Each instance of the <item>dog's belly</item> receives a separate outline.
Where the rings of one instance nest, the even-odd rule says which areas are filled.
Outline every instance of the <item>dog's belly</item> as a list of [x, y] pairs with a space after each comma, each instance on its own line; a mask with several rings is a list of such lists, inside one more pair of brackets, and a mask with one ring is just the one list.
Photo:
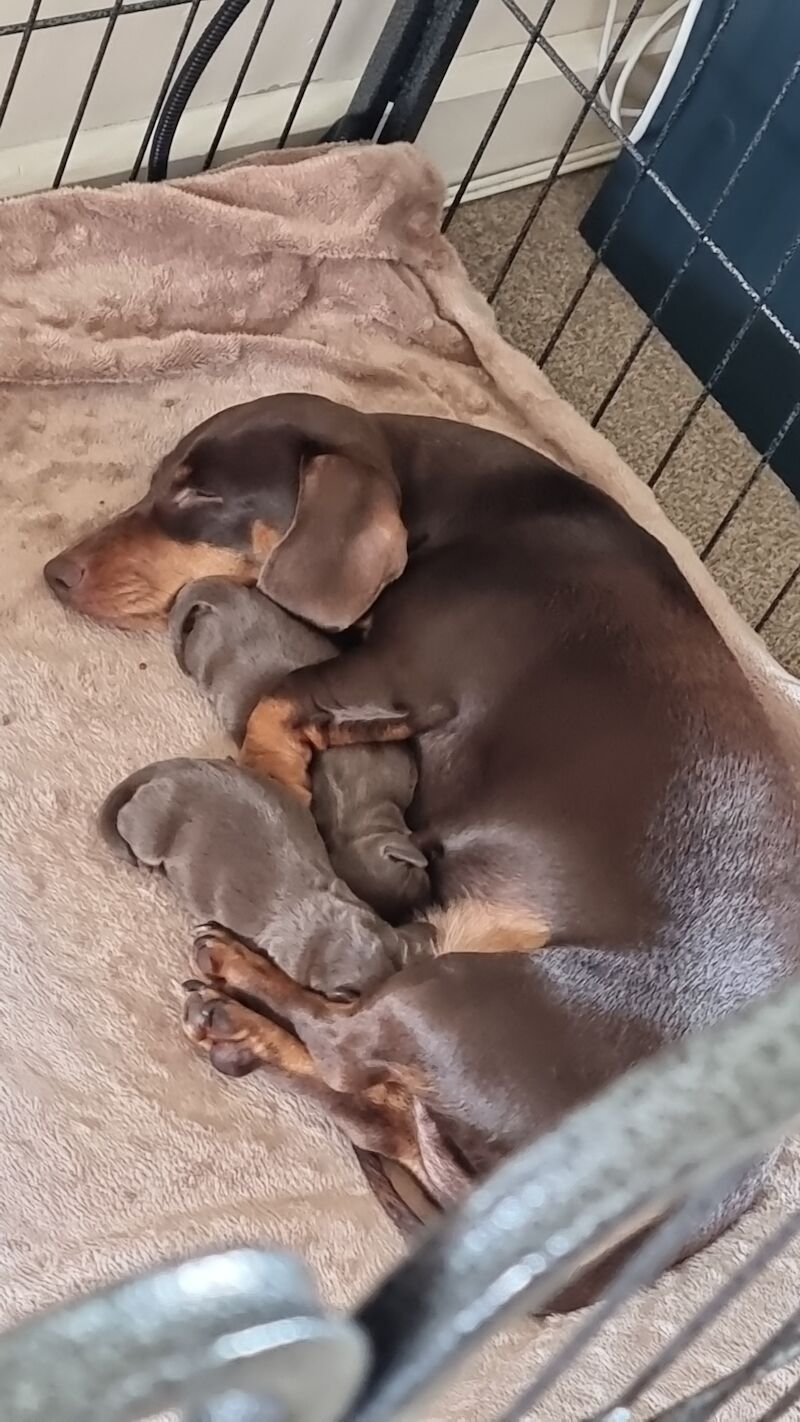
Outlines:
[[582, 764], [579, 757], [539, 753], [545, 738], [534, 730], [531, 747], [524, 746], [525, 732], [517, 723], [518, 745], [509, 745], [510, 738], [483, 726], [472, 736], [462, 723], [420, 736], [419, 784], [409, 818], [418, 843], [428, 855], [434, 900], [445, 906], [469, 899], [522, 911], [548, 927], [551, 941], [628, 943], [653, 934], [659, 916], [650, 885], [640, 877], [636, 849], [644, 830], [639, 814], [627, 815], [614, 801], [611, 784], [616, 777], [614, 767]]

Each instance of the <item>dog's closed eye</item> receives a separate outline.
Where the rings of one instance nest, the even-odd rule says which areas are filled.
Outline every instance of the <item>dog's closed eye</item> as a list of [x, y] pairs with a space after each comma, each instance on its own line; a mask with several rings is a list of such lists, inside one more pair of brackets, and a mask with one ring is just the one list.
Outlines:
[[223, 502], [222, 496], [189, 485], [185, 485], [174, 491], [171, 497], [171, 501], [174, 507], [183, 509], [197, 506], [203, 503], [214, 503], [219, 504]]

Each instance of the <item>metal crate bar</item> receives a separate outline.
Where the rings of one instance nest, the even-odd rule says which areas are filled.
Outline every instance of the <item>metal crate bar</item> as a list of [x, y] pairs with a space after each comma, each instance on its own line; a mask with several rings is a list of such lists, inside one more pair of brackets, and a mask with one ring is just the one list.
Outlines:
[[764, 469], [771, 461], [783, 440], [800, 415], [800, 400], [794, 406], [776, 433], [767, 449], [758, 461], [718, 526], [702, 550], [703, 561], [708, 558], [731, 522]]
[[267, 0], [257, 23], [241, 65], [229, 95], [225, 108], [202, 165], [203, 171], [208, 170], [212, 164], [253, 59], [262, 35], [275, 4], [275, 0]]
[[[637, 164], [639, 172], [616, 216], [588, 267], [584, 278], [574, 293], [538, 359], [543, 367], [547, 362], [586, 290], [620, 224], [638, 186], [645, 176], [655, 179], [656, 175], [651, 170], [651, 165], [672, 126], [685, 104], [736, 7], [738, 0], [730, 0], [699, 58], [698, 63], [670, 113], [647, 161], [643, 159], [626, 134], [613, 121], [607, 110], [601, 105], [595, 106], [595, 111]], [[580, 92], [585, 86], [560, 62], [559, 67], [566, 78]], [[665, 196], [674, 197], [664, 184]]]
[[789, 1217], [736, 1271], [722, 1288], [694, 1316], [655, 1357], [593, 1422], [613, 1422], [626, 1414], [643, 1395], [701, 1335], [705, 1330], [780, 1254], [800, 1231], [800, 1209]]
[[24, 23], [16, 53], [0, 103], [0, 127], [2, 127], [15, 87], [21, 66], [36, 23], [42, 0], [33, 0], [28, 18]]
[[333, 26], [341, 9], [343, 0], [334, 0], [333, 4], [323, 27], [300, 84], [295, 98], [277, 144], [278, 149], [282, 149], [288, 140], [296, 117], [315, 72]]
[[[800, 249], [800, 231], [798, 231], [789, 247], [774, 270], [761, 295], [755, 293], [748, 283], [741, 280], [740, 284], [753, 301], [751, 310], [746, 318], [740, 325], [725, 351], [658, 462], [649, 480], [650, 486], [654, 487], [700, 411], [708, 399], [742, 341], [760, 314], [771, 315], [766, 304], [784, 271]], [[796, 350], [800, 350], [800, 345], [773, 316], [783, 335]], [[728, 262], [728, 269], [735, 271]]]
[[565, 1120], [562, 1125], [498, 1167], [399, 1267], [357, 1315], [372, 1339], [375, 1360], [370, 1383], [350, 1422], [388, 1422], [490, 1333], [516, 1313], [543, 1308], [591, 1264], [693, 1195], [711, 1193], [713, 1183], [770, 1146], [783, 1127], [797, 1119], [800, 1084], [796, 1023], [800, 1002], [800, 983], [795, 981], [771, 998], [631, 1071]]
[[778, 1422], [779, 1419], [788, 1415], [790, 1411], [800, 1404], [800, 1379], [774, 1405], [761, 1415], [757, 1422]]
[[480, 162], [514, 92], [518, 82], [538, 41], [544, 26], [557, 0], [548, 0], [539, 16], [535, 26], [529, 35], [519, 60], [506, 86], [502, 96], [477, 147], [448, 209], [442, 225], [442, 231], [446, 232], [459, 207]]
[[82, 123], [84, 115], [93, 91], [114, 30], [121, 13], [124, 0], [114, 0], [107, 19], [106, 25], [78, 105], [72, 125], [52, 184], [53, 188], [59, 188]]
[[[540, 188], [529, 213], [518, 233], [489, 292], [488, 300], [494, 303], [513, 264], [532, 228], [554, 184], [582, 126], [591, 110], [597, 109], [603, 117], [606, 111], [598, 102], [598, 95], [645, 1], [635, 0], [590, 90], [581, 84], [582, 107], [545, 181]], [[514, 0], [502, 0], [505, 6], [530, 34], [533, 28], [532, 23]], [[536, 38], [541, 49], [560, 68], [566, 68], [557, 53], [545, 38], [540, 29]], [[574, 74], [570, 82], [577, 88]]]
[[780, 606], [785, 598], [793, 591], [800, 578], [800, 565], [798, 565], [776, 594], [764, 613], [756, 623], [755, 630], [760, 633]]
[[172, 56], [168, 65], [156, 100], [147, 123], [141, 142], [129, 175], [132, 182], [137, 179], [142, 168], [149, 144], [159, 116], [187, 42], [202, 0], [188, 0], [189, 7]]
[[695, 234], [683, 260], [673, 275], [653, 310], [642, 333], [634, 344], [592, 417], [592, 425], [597, 425], [615, 397], [638, 356], [656, 327], [660, 317], [688, 269], [691, 262], [711, 228], [723, 205], [734, 188], [751, 157], [759, 146], [774, 117], [800, 73], [800, 55], [770, 106], [768, 111], [732, 172], [702, 225], [702, 231]]
[[687, 1201], [672, 1217], [668, 1218], [634, 1254], [589, 1313], [560, 1349], [553, 1354], [498, 1422], [521, 1422], [580, 1357], [584, 1350], [598, 1335], [609, 1320], [642, 1289], [652, 1284], [714, 1207], [725, 1194], [729, 1180], [715, 1180], [710, 1188]]
[[697, 1393], [654, 1415], [653, 1422], [703, 1422], [714, 1415], [723, 1405], [743, 1389], [777, 1369], [783, 1368], [800, 1358], [800, 1307], [790, 1317], [746, 1363]]
[[325, 141], [335, 142], [368, 140], [374, 138], [408, 68], [414, 61], [424, 28], [428, 0], [395, 0], [382, 31], [362, 74], [346, 114], [334, 124], [325, 136]]

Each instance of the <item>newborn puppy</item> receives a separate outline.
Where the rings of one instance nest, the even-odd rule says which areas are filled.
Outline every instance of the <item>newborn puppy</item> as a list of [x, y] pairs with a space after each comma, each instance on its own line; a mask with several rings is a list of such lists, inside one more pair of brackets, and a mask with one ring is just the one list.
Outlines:
[[229, 761], [177, 759], [156, 763], [132, 774], [112, 791], [99, 812], [99, 829], [114, 853], [132, 863], [160, 869], [197, 920], [219, 924], [264, 952], [294, 979], [331, 997], [350, 997], [386, 979], [417, 950], [431, 945], [428, 925], [412, 925], [406, 930], [393, 929], [357, 898], [334, 872], [310, 811], [278, 783], [264, 781]]
[[[416, 787], [416, 767], [409, 745], [358, 746], [327, 750], [315, 758], [312, 774], [312, 808], [335, 871], [357, 895], [391, 923], [401, 923], [430, 898], [426, 858], [412, 840], [404, 818]], [[169, 621], [177, 661], [210, 698], [226, 730], [240, 745], [252, 710], [291, 670], [330, 659], [338, 654], [331, 640], [294, 618], [255, 589], [238, 585], [218, 577], [208, 577], [187, 585], [177, 597]]]

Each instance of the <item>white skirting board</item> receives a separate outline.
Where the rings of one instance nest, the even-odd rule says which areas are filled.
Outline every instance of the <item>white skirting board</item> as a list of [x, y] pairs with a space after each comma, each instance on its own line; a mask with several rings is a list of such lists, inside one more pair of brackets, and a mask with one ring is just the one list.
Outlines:
[[[546, 175], [580, 109], [580, 99], [550, 61], [537, 48], [531, 56], [466, 196], [476, 198], [536, 182]], [[506, 45], [455, 59], [418, 140], [444, 173], [452, 192], [463, 175], [522, 52], [523, 45]], [[142, 138], [146, 119], [86, 130], [78, 136], [64, 182], [104, 184], [127, 177]], [[295, 86], [240, 97], [234, 107], [216, 163], [268, 146], [280, 132], [297, 92]], [[65, 141], [60, 138], [0, 149], [0, 196], [7, 197], [50, 187]], [[311, 83], [295, 124], [296, 135], [310, 142], [345, 112], [356, 81]], [[195, 170], [217, 128], [223, 105], [189, 109], [184, 115], [172, 149], [174, 175]], [[563, 170], [569, 171], [607, 161], [614, 156], [617, 146], [597, 116], [591, 115], [585, 122]], [[600, 32], [593, 28], [552, 40], [567, 65], [588, 85], [594, 77]], [[663, 41], [653, 60], [658, 63], [670, 45]], [[633, 25], [632, 38], [648, 20]]]

